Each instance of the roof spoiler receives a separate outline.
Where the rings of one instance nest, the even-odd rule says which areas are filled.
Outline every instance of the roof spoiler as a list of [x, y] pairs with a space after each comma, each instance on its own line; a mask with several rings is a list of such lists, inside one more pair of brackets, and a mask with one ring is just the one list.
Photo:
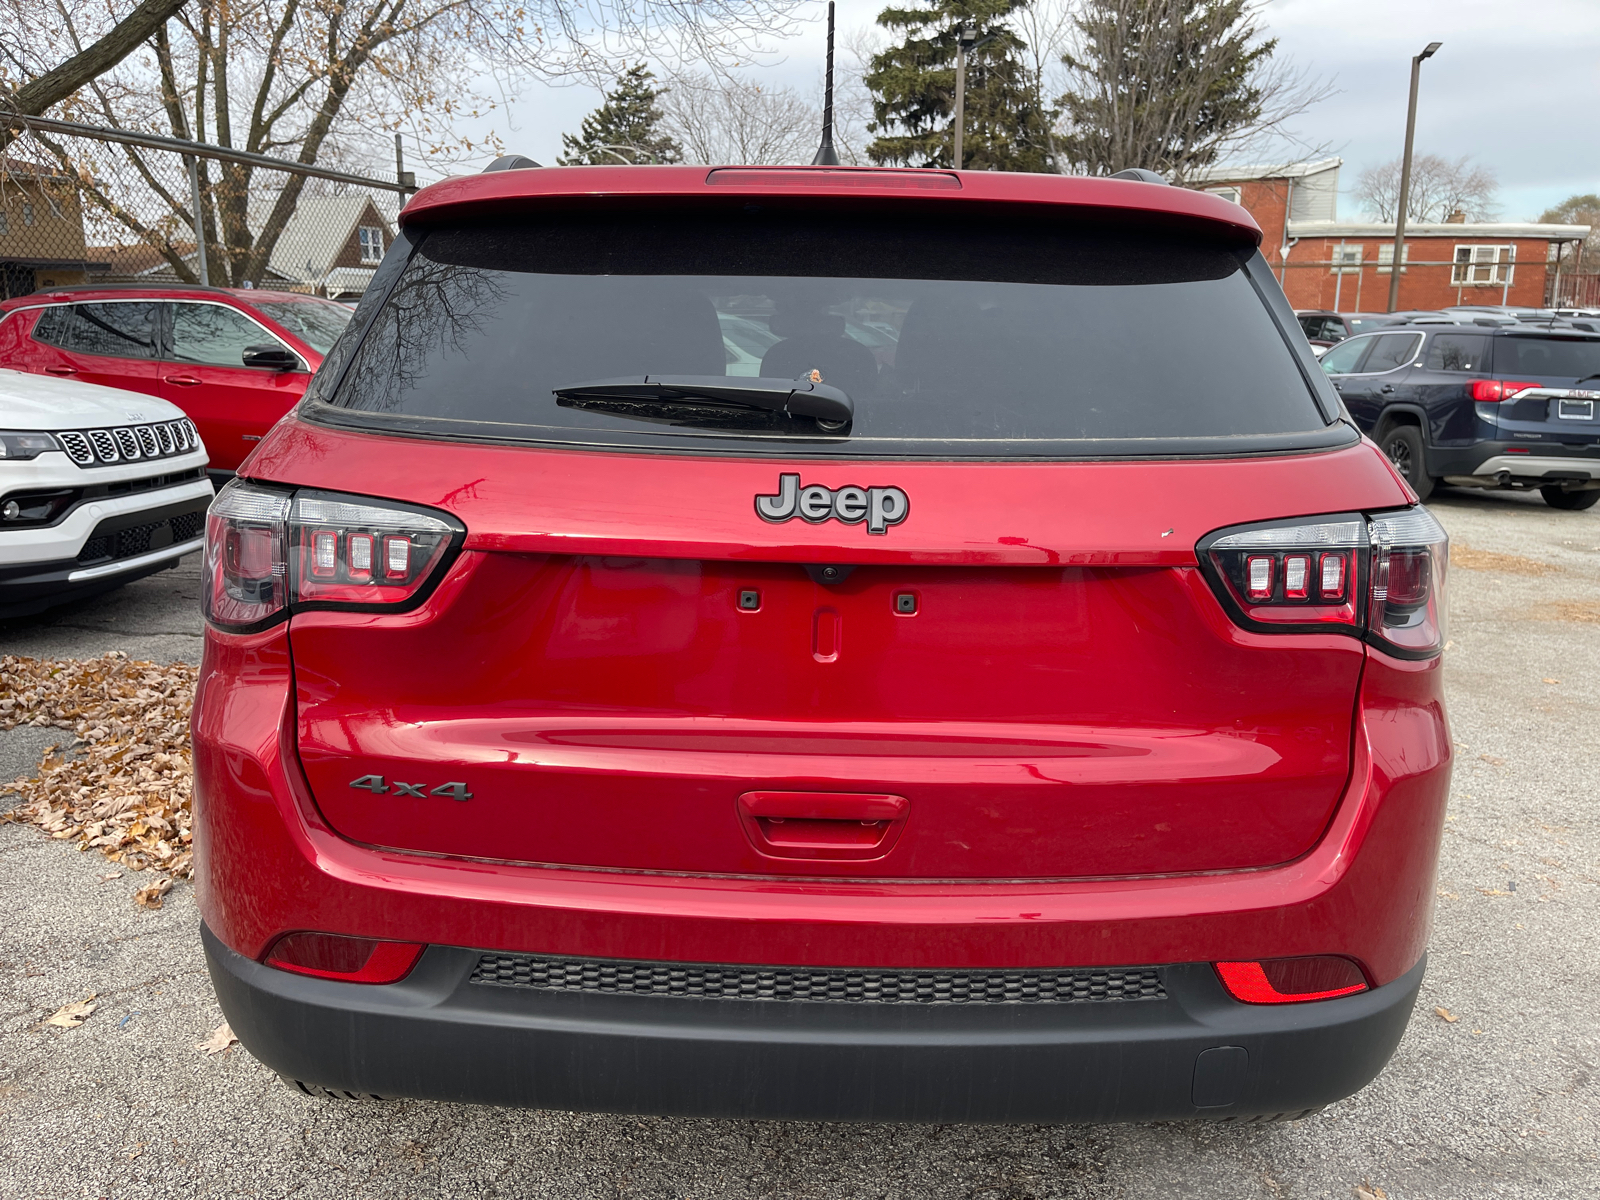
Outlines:
[[1165, 185], [1169, 182], [1165, 177], [1151, 170], [1140, 168], [1130, 168], [1109, 175], [1110, 179], [1126, 180]]
[[541, 164], [524, 156], [512, 154], [498, 157], [483, 169], [483, 173], [510, 170], [517, 170], [531, 168], [540, 168]]

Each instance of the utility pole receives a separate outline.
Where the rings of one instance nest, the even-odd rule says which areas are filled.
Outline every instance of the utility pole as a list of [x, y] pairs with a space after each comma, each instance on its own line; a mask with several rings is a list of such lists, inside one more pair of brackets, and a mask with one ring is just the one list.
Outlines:
[[413, 192], [416, 190], [414, 172], [405, 171], [402, 137], [401, 133], [395, 132], [394, 140], [397, 183]]
[[968, 48], [976, 42], [976, 32], [971, 26], [961, 26], [957, 32], [957, 57], [953, 145], [953, 164], [956, 171], [963, 168], [964, 112], [966, 64]]
[[1412, 58], [1409, 102], [1400, 185], [1397, 206], [1395, 238], [1387, 312], [1395, 312], [1398, 308], [1399, 287], [1404, 258], [1404, 244], [1418, 94], [1421, 64], [1439, 50], [1443, 43], [1432, 42], [1418, 55]]
[[195, 155], [185, 155], [184, 159], [187, 167], [190, 185], [197, 264], [196, 274], [199, 282], [203, 287], [210, 284], [202, 205], [202, 193], [199, 181], [198, 166], [199, 158]]
[[953, 140], [953, 161], [955, 169], [960, 170], [964, 164], [964, 108], [966, 84], [966, 68], [968, 56], [977, 49], [996, 39], [1000, 35], [995, 32], [979, 40], [976, 28], [964, 25], [957, 29], [957, 60]]

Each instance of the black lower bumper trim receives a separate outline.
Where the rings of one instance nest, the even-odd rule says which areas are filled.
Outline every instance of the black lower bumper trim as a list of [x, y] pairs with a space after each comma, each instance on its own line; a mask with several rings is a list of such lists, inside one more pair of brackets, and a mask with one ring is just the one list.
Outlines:
[[404, 982], [383, 986], [347, 984], [284, 973], [236, 955], [202, 925], [202, 937], [218, 998], [234, 1032], [254, 1056], [285, 1077], [334, 1092], [572, 1110], [761, 1119], [1031, 1122], [1241, 1118], [1308, 1111], [1353, 1094], [1378, 1074], [1401, 1039], [1421, 981], [1423, 962], [1389, 985], [1356, 996], [1299, 1005], [1249, 1006], [1228, 998], [1207, 963], [1162, 967], [1166, 998], [1089, 1004], [875, 1005], [750, 1001], [488, 987], [470, 982], [478, 951], [431, 946]]
[[[20, 564], [0, 569], [0, 619], [11, 619], [36, 614], [57, 606], [88, 598], [161, 571], [177, 567], [181, 558], [170, 558], [85, 580], [71, 581], [70, 575], [84, 568], [84, 564], [75, 559]], [[91, 566], [107, 565], [104, 561]]]

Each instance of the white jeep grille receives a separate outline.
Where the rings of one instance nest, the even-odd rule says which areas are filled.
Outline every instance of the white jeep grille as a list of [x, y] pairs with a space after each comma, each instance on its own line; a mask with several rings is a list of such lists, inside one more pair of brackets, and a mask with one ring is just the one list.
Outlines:
[[170, 422], [103, 429], [56, 431], [54, 435], [75, 464], [86, 467], [168, 457], [189, 452], [199, 447], [199, 437], [191, 421], [183, 419]]

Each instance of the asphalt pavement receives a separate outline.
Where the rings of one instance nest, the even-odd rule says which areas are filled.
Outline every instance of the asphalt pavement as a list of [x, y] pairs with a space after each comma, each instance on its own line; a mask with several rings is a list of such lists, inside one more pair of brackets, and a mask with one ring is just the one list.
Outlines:
[[[401, 1102], [317, 1102], [288, 1092], [241, 1048], [210, 1057], [196, 1048], [222, 1020], [203, 967], [191, 889], [180, 885], [156, 913], [130, 903], [142, 877], [126, 874], [28, 826], [0, 825], [0, 1196], [11, 1197], [296, 1197], [825, 1198], [1350, 1198], [1582, 1197], [1600, 1196], [1600, 814], [1600, 510], [1559, 514], [1531, 497], [1449, 492], [1431, 504], [1454, 539], [1448, 690], [1457, 756], [1428, 974], [1412, 1024], [1390, 1067], [1362, 1093], [1302, 1122], [1254, 1127], [1191, 1123], [1115, 1127], [796, 1124], [622, 1117]], [[138, 657], [194, 661], [199, 645], [198, 562], [49, 617], [0, 625], [0, 653], [90, 656], [115, 647]], [[60, 734], [26, 729], [0, 735], [0, 764], [7, 780]], [[57, 1007], [94, 993], [98, 1009], [77, 1029], [40, 1025]]]

